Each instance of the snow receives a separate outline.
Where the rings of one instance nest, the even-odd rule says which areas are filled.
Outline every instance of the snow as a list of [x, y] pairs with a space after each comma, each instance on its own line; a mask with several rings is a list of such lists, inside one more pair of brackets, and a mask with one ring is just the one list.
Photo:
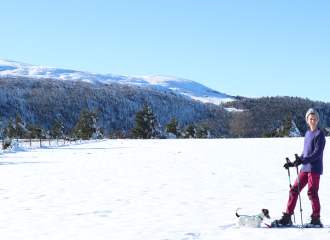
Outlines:
[[235, 99], [226, 94], [221, 93], [196, 82], [189, 80], [180, 78], [161, 76], [137, 76], [121, 75], [107, 74], [92, 72], [76, 70], [37, 66], [8, 60], [0, 60], [0, 76], [16, 76], [45, 79], [50, 78], [62, 80], [80, 80], [88, 82], [93, 82], [126, 84], [145, 88], [156, 89], [161, 92], [165, 92], [191, 99], [198, 100], [207, 103], [219, 104], [222, 102], [234, 101]]
[[[289, 187], [287, 171], [282, 167], [287, 156], [293, 159], [295, 153], [302, 153], [304, 138], [267, 138], [265, 139], [189, 139], [155, 140], [108, 140], [66, 146], [37, 148], [21, 147], [21, 151], [0, 153], [0, 183], [1, 239], [197, 239], [316, 239], [329, 239], [330, 207], [327, 201], [330, 197], [328, 187], [330, 183], [329, 155], [329, 137], [324, 154], [324, 174], [321, 178], [319, 194], [322, 208], [321, 217], [325, 229], [303, 229], [298, 228], [270, 229], [264, 225], [260, 228], [245, 227], [236, 228], [235, 210], [240, 207], [240, 214], [253, 215], [259, 213], [262, 208], [269, 209], [271, 218], [263, 222], [268, 223], [281, 217], [281, 212], [285, 211]], [[304, 223], [306, 222], [312, 210], [305, 188], [301, 194]], [[297, 224], [300, 224], [299, 202], [295, 214]], [[291, 180], [295, 181], [296, 171], [291, 168]]]
[[299, 130], [293, 120], [292, 121], [292, 128], [289, 134], [291, 138], [292, 137], [300, 137], [301, 135], [300, 131]]
[[330, 127], [326, 127], [325, 129], [329, 134], [330, 132]]
[[241, 109], [231, 108], [224, 108], [229, 112], [243, 112], [245, 111]]

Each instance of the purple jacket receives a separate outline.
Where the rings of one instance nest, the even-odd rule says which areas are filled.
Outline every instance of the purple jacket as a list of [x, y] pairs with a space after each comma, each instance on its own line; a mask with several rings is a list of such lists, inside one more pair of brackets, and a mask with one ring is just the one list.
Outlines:
[[325, 145], [326, 139], [325, 141], [325, 136], [322, 130], [318, 129], [319, 130], [311, 131], [307, 131], [305, 135], [304, 144], [304, 148], [303, 153], [300, 158], [301, 158], [303, 166], [302, 165], [301, 172], [310, 172], [319, 174], [323, 174], [323, 153]]

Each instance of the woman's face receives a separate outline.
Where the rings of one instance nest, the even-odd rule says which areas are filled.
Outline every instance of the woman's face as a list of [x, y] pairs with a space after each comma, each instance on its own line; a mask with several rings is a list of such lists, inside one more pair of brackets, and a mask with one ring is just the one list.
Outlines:
[[316, 129], [317, 127], [318, 119], [316, 115], [314, 114], [310, 114], [308, 117], [308, 121], [307, 121], [311, 129]]

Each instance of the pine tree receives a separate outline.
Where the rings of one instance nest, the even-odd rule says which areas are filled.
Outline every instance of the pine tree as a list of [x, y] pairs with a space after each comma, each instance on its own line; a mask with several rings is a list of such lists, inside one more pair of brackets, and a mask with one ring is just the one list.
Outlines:
[[284, 125], [281, 132], [282, 136], [288, 136], [290, 135], [290, 131], [293, 127], [292, 122], [292, 116], [287, 116], [285, 120]]
[[13, 126], [15, 130], [14, 129], [14, 134], [17, 138], [21, 138], [25, 135], [26, 129], [26, 124], [22, 121], [22, 117], [21, 119], [20, 115], [17, 115], [15, 119], [15, 124]]
[[203, 138], [211, 138], [210, 130], [211, 128], [208, 122], [206, 122], [203, 126], [204, 131], [203, 132]]
[[166, 124], [166, 133], [171, 133], [175, 135], [177, 139], [178, 138], [182, 136], [181, 128], [181, 124], [176, 118], [172, 118], [170, 123], [168, 124]]
[[291, 117], [290, 115], [285, 118], [284, 126], [281, 126], [277, 134], [277, 136], [282, 137], [291, 137], [300, 136], [300, 133], [295, 124], [293, 121], [292, 115]]
[[130, 130], [130, 136], [135, 139], [137, 138], [142, 139], [147, 139], [153, 137], [155, 137], [161, 135], [161, 133], [159, 129], [160, 128], [160, 124], [158, 123], [157, 116], [147, 105], [143, 106], [142, 111], [137, 111], [134, 119], [136, 127], [131, 129]]
[[94, 109], [92, 112], [88, 113], [88, 109], [86, 107], [84, 110], [80, 111], [80, 113], [78, 116], [80, 120], [78, 122], [75, 127], [74, 131], [78, 139], [88, 139], [88, 140], [92, 137], [94, 133], [96, 133], [99, 127], [96, 124], [99, 119], [99, 117], [98, 119], [99, 113], [98, 109]]
[[35, 139], [40, 139], [38, 138], [42, 137], [42, 127], [39, 125], [27, 125], [26, 128], [27, 129], [26, 133], [24, 137], [30, 139], [28, 138]]
[[196, 128], [196, 138], [203, 138], [204, 133], [204, 129], [203, 128], [199, 123]]
[[184, 132], [185, 132], [185, 134], [184, 138], [195, 138], [196, 136], [196, 130], [194, 125], [192, 124], [191, 124], [187, 126]]
[[15, 134], [15, 130], [13, 121], [12, 117], [11, 119], [10, 117], [7, 125], [4, 130], [4, 134], [11, 139], [13, 138]]
[[57, 137], [61, 137], [63, 134], [63, 130], [64, 128], [62, 119], [58, 117], [57, 120], [52, 129], [52, 134], [55, 138]]
[[209, 124], [206, 122], [204, 125], [198, 124], [196, 128], [196, 134], [195, 132], [196, 138], [209, 138], [210, 136], [209, 130], [210, 130]]

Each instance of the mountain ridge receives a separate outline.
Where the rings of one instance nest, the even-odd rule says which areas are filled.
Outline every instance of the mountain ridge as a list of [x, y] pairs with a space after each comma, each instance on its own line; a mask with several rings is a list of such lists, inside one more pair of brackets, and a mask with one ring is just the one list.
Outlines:
[[220, 104], [220, 103], [238, 100], [231, 96], [217, 91], [207, 87], [197, 82], [191, 80], [180, 78], [151, 75], [144, 76], [134, 75], [120, 75], [100, 73], [80, 70], [76, 70], [32, 65], [9, 60], [0, 60], [0, 76], [17, 76], [43, 79], [50, 78], [61, 80], [79, 80], [87, 82], [116, 83], [129, 85], [151, 89], [156, 89], [161, 92], [164, 92], [183, 97], [200, 101], [206, 103]]

